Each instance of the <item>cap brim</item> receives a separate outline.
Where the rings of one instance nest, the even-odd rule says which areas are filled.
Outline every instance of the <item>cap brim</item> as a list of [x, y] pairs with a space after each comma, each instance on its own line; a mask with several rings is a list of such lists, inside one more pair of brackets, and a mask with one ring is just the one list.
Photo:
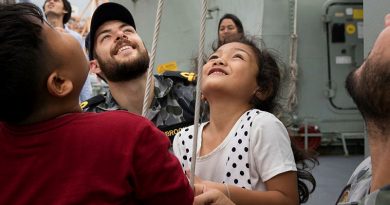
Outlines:
[[133, 17], [129, 11], [128, 9], [121, 5], [116, 3], [108, 2], [110, 3], [105, 3], [100, 5], [94, 12], [91, 21], [90, 31], [89, 36], [90, 34], [89, 43], [88, 41], [89, 45], [88, 51], [89, 49], [89, 56], [90, 60], [94, 59], [93, 55], [94, 43], [96, 32], [101, 25], [108, 21], [114, 20], [118, 20], [128, 24], [134, 28], [135, 30], [136, 28], [135, 23]]

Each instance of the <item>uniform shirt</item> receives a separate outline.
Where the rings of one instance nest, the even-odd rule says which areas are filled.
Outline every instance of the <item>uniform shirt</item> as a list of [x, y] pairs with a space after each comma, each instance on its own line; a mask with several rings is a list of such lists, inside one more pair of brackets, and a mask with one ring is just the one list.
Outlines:
[[[154, 76], [154, 96], [150, 108], [148, 109], [146, 117], [152, 121], [156, 126], [172, 139], [177, 132], [183, 127], [193, 124], [196, 91], [196, 87], [194, 81], [194, 75], [191, 73], [189, 78], [187, 73], [183, 72], [169, 72], [162, 75], [158, 75]], [[92, 112], [102, 112], [112, 110], [117, 110], [121, 109], [109, 91], [101, 98], [101, 102], [93, 103], [85, 107], [83, 111]], [[186, 76], [181, 75], [185, 73]]]
[[339, 205], [386, 205], [390, 204], [390, 184], [389, 184], [363, 197], [361, 200], [353, 202], [341, 202], [337, 204]]
[[371, 165], [371, 157], [367, 157], [364, 161], [360, 163], [351, 176], [347, 184], [340, 195], [340, 196], [337, 202], [339, 204], [351, 204], [355, 203], [356, 204], [369, 194], [370, 190], [370, 186], [372, 174]]
[[5, 205], [11, 204], [16, 205], [27, 204], [31, 205], [58, 204], [81, 204], [85, 205], [94, 204], [162, 204], [193, 205], [193, 193], [177, 159], [168, 150], [170, 143], [166, 136], [149, 121], [139, 116], [123, 111], [113, 111], [102, 113], [72, 113], [47, 121], [24, 126], [12, 126], [0, 122], [0, 204]]
[[[358, 204], [359, 205], [386, 205], [390, 204], [390, 185], [386, 185], [380, 189], [364, 197]], [[354, 204], [349, 204], [352, 205]]]
[[[226, 137], [223, 142], [212, 151], [206, 155], [199, 157], [200, 146], [202, 143], [202, 138], [201, 133], [206, 123], [202, 124], [198, 133], [198, 144], [195, 174], [203, 179], [220, 183], [225, 183], [234, 185], [251, 190], [266, 191], [265, 182], [277, 175], [289, 171], [297, 171], [288, 133], [284, 126], [275, 116], [270, 113], [254, 109], [244, 113], [235, 124]], [[184, 170], [190, 169], [192, 160], [193, 126], [181, 130], [174, 139], [173, 148], [175, 154], [179, 159]]]

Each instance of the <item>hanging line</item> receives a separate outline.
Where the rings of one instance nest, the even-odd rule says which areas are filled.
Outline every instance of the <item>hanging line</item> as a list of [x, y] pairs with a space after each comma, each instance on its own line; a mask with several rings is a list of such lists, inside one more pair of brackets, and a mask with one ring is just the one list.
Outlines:
[[150, 91], [152, 86], [151, 86], [153, 74], [153, 70], [155, 59], [156, 54], [158, 37], [160, 29], [160, 25], [162, 13], [162, 9], [164, 1], [165, 0], [159, 0], [158, 5], [156, 16], [154, 32], [150, 60], [147, 76], [145, 92], [143, 104], [142, 115], [143, 116], [145, 117], [147, 113], [149, 102]]
[[293, 30], [290, 36], [290, 53], [289, 57], [290, 77], [290, 83], [289, 87], [287, 109], [290, 114], [295, 111], [296, 108], [298, 103], [297, 94], [297, 82], [298, 74], [297, 53], [298, 42], [297, 27], [297, 10], [298, 0], [294, 0], [294, 9], [292, 19], [293, 17], [293, 26], [292, 30]]
[[205, 39], [205, 27], [206, 19], [207, 7], [206, 0], [201, 0], [202, 5], [201, 10], [200, 32], [200, 36], [199, 47], [197, 63], [198, 67], [196, 91], [195, 115], [194, 120], [194, 133], [192, 153], [191, 169], [190, 180], [191, 187], [195, 188], [194, 187], [195, 169], [196, 163], [196, 156], [197, 148], [199, 123], [200, 113], [200, 99], [201, 95], [200, 91], [200, 87], [202, 75], [203, 59], [203, 54]]

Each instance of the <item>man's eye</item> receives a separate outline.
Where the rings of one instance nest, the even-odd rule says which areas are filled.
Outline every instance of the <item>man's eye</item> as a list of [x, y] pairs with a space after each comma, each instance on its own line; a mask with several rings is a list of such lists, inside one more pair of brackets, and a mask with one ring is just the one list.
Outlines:
[[110, 35], [106, 35], [101, 38], [102, 41], [107, 40], [110, 38]]

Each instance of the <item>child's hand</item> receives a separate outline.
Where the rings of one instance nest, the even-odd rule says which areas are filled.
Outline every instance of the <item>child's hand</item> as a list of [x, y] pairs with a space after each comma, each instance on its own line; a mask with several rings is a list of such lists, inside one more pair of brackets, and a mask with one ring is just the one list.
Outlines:
[[[195, 175], [194, 176], [194, 184], [202, 184], [204, 180], [199, 177]], [[191, 171], [189, 170], [185, 170], [185, 174], [189, 180], [191, 177]]]
[[215, 189], [211, 189], [207, 190], [207, 187], [206, 187], [203, 193], [198, 196], [195, 197], [193, 205], [204, 205], [208, 204], [219, 205], [234, 205], [234, 203], [220, 191]]
[[205, 184], [194, 184], [194, 196], [197, 196], [205, 192], [207, 188]]

